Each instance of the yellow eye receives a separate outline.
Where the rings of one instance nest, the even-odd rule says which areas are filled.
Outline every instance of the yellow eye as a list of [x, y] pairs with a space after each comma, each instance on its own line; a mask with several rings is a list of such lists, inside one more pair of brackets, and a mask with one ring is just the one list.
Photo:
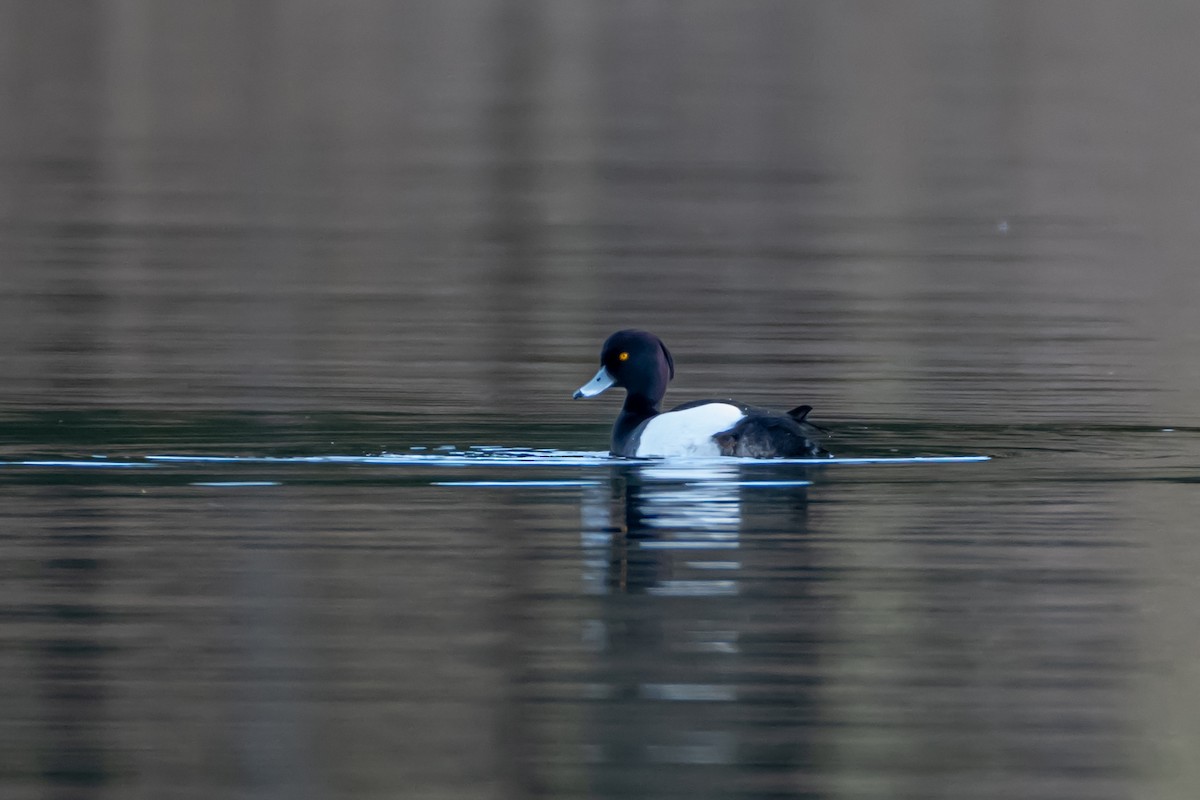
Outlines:
[[621, 352], [618, 356], [619, 361], [624, 361], [628, 360], [629, 356], [629, 352]]

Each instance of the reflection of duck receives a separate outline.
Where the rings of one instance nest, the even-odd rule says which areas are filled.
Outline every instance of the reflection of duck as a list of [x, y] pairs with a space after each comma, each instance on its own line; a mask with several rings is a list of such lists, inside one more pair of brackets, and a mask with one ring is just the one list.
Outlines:
[[[580, 734], [594, 766], [588, 782], [596, 797], [666, 796], [729, 797], [744, 789], [747, 763], [782, 770], [800, 769], [811, 762], [806, 727], [815, 716], [809, 683], [794, 678], [812, 668], [802, 623], [793, 628], [806, 582], [791, 584], [779, 595], [779, 566], [806, 561], [805, 483], [796, 465], [749, 465], [727, 460], [617, 463], [610, 484], [588, 487], [582, 508], [585, 591], [592, 596], [592, 611], [581, 632], [590, 653], [586, 671], [589, 700]], [[786, 638], [787, 665], [765, 682], [762, 676], [775, 662], [764, 656], [780, 646], [780, 636]], [[766, 531], [788, 531], [788, 546], [778, 549]], [[763, 591], [779, 596], [764, 606]], [[743, 530], [755, 535], [743, 543]], [[762, 480], [765, 471], [778, 480]]]
[[[807, 481], [797, 479], [794, 465], [789, 465], [789, 480], [743, 480], [741, 464], [725, 461], [667, 462], [632, 465], [615, 470], [611, 486], [598, 486], [584, 495], [583, 520], [588, 582], [594, 591], [640, 592], [659, 595], [713, 595], [737, 593], [739, 535], [745, 512], [754, 515], [785, 513], [786, 520], [774, 524], [780, 528], [801, 528], [805, 525]], [[768, 492], [775, 496], [763, 509], [756, 502], [743, 509], [743, 491]], [[786, 492], [785, 502], [780, 504], [779, 492]]]
[[728, 400], [703, 400], [684, 404], [664, 413], [659, 408], [668, 383], [674, 376], [673, 357], [658, 337], [644, 331], [624, 330], [611, 335], [603, 345], [600, 368], [592, 380], [575, 392], [575, 398], [596, 396], [612, 386], [626, 388], [627, 397], [612, 431], [611, 451], [614, 455], [634, 457], [673, 456], [809, 457], [829, 455], [815, 440], [820, 429], [806, 421], [811, 406], [800, 406], [784, 414]]

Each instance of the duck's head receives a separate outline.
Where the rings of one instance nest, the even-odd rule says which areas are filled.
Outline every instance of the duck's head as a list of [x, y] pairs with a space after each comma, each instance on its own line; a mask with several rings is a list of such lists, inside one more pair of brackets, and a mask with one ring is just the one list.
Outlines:
[[637, 330], [623, 330], [610, 335], [603, 345], [600, 358], [601, 367], [592, 379], [573, 394], [575, 399], [595, 396], [614, 386], [626, 389], [631, 396], [646, 397], [657, 403], [665, 393], [667, 384], [674, 376], [673, 359], [668, 349], [658, 337], [648, 332]]

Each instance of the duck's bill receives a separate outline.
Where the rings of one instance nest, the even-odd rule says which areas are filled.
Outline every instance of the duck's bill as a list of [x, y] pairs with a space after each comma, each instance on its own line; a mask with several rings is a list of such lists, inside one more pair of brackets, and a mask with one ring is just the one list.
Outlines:
[[574, 393], [573, 398], [576, 399], [592, 397], [598, 395], [614, 385], [616, 380], [603, 365], [593, 378]]

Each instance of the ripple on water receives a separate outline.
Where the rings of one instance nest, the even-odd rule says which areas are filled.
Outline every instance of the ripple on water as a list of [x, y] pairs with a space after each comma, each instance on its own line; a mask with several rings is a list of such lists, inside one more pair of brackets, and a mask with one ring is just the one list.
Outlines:
[[[709, 458], [705, 459], [631, 459], [614, 457], [604, 451], [581, 451], [490, 446], [454, 450], [354, 455], [330, 454], [288, 455], [238, 455], [162, 453], [116, 459], [99, 454], [89, 459], [67, 458], [47, 458], [0, 461], [0, 469], [30, 469], [68, 473], [79, 471], [164, 470], [168, 472], [189, 468], [221, 471], [205, 480], [189, 480], [190, 485], [209, 488], [247, 488], [280, 485], [278, 473], [245, 475], [241, 468], [267, 467], [282, 469], [307, 465], [388, 467], [432, 469], [485, 468], [492, 472], [461, 480], [428, 480], [429, 485], [452, 487], [498, 488], [509, 487], [576, 488], [596, 485], [595, 476], [575, 477], [569, 473], [573, 469], [646, 465], [653, 480], [742, 488], [802, 486], [809, 482], [778, 476], [758, 481], [728, 469], [794, 465], [832, 467], [974, 463], [991, 460], [985, 455], [909, 456], [862, 456], [839, 458], [764, 459]], [[545, 469], [568, 470], [567, 474], [528, 479], [507, 475], [504, 470], [533, 467]]]

